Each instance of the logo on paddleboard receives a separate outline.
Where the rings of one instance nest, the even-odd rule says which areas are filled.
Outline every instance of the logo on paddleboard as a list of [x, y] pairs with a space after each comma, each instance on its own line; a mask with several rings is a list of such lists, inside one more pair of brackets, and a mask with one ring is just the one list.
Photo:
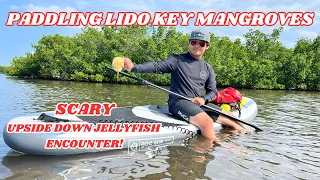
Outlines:
[[138, 150], [138, 143], [137, 142], [133, 142], [129, 147], [131, 151], [135, 151], [134, 152]]
[[205, 79], [207, 76], [207, 75], [205, 71], [201, 71], [200, 73], [200, 77], [201, 79]]
[[129, 140], [128, 148], [128, 152], [130, 155], [130, 151], [133, 152], [142, 151], [146, 151], [150, 150], [151, 147], [153, 147], [157, 149], [157, 147], [166, 145], [170, 144], [174, 142], [174, 136], [170, 136], [168, 137], [163, 137], [155, 138], [145, 139]]

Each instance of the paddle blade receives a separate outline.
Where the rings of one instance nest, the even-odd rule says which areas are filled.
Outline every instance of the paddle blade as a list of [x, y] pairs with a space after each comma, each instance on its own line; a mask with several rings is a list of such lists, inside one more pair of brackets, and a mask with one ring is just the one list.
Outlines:
[[124, 67], [124, 62], [123, 58], [119, 57], [115, 57], [113, 60], [112, 64], [113, 68], [116, 72], [120, 72]]
[[113, 60], [112, 64], [113, 68], [117, 73], [117, 83], [118, 81], [119, 72], [121, 72], [122, 68], [123, 70], [124, 64], [124, 59], [120, 57], [115, 57]]

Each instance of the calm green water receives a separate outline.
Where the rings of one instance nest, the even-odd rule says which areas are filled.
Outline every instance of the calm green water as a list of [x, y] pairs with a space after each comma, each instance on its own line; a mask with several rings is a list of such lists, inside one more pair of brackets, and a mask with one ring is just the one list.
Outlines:
[[63, 157], [45, 157], [21, 155], [12, 151], [4, 142], [2, 136], [3, 127], [12, 118], [30, 113], [54, 110], [57, 103], [62, 102], [116, 102], [118, 106], [127, 106], [153, 104], [166, 104], [167, 93], [144, 86], [92, 83], [67, 82], [35, 80], [23, 80], [0, 75], [0, 113], [1, 117], [0, 126], [1, 133], [0, 144], [0, 178], [15, 179], [236, 179], [320, 179], [320, 93], [312, 92], [272, 91], [240, 90], [243, 95], [253, 98], [257, 102], [259, 109], [258, 117], [252, 123], [263, 129], [261, 133], [246, 135], [234, 135], [229, 132], [222, 132], [217, 135], [224, 138], [224, 143], [233, 148], [233, 152], [220, 146], [208, 146], [200, 139], [191, 139], [188, 147], [178, 146], [170, 146], [153, 156], [145, 152], [130, 157], [125, 151]]

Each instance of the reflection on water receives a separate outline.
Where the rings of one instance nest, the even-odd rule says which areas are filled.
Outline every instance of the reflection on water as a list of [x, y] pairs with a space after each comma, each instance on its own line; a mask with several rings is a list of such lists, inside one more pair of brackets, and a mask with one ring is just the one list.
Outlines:
[[208, 179], [209, 177], [205, 175], [207, 166], [210, 161], [214, 160], [214, 156], [207, 152], [212, 152], [213, 148], [200, 139], [190, 139], [187, 143], [181, 144], [175, 143], [174, 145], [162, 147], [160, 150], [135, 152], [128, 155], [128, 150], [117, 150], [115, 151], [81, 155], [52, 157], [20, 155], [13, 152], [10, 153], [2, 159], [2, 164], [11, 170], [12, 174], [10, 178], [28, 177], [33, 178], [41, 178], [45, 179], [47, 173], [53, 176], [49, 178], [60, 179], [58, 178], [69, 179], [75, 179], [79, 177], [93, 179], [102, 179], [107, 176], [110, 179], [128, 179], [133, 178], [152, 179], [171, 178], [176, 179], [184, 177], [189, 178], [204, 178]]
[[32, 80], [22, 80], [14, 78], [10, 78], [0, 75], [0, 100], [2, 104], [0, 111], [1, 118], [0, 125], [1, 132], [0, 147], [0, 178], [17, 179], [148, 179], [251, 179], [320, 179], [320, 173], [320, 127], [320, 103], [319, 92], [281, 91], [240, 90], [243, 95], [253, 98], [257, 102], [259, 109], [258, 115], [253, 124], [263, 128], [263, 132], [252, 134], [241, 134], [237, 135], [227, 131], [222, 131], [218, 134], [224, 145], [209, 145], [200, 138], [196, 139], [190, 139], [182, 144], [178, 141], [158, 151], [145, 151], [128, 154], [127, 150], [81, 155], [51, 157], [22, 155], [11, 151], [3, 141], [2, 133], [5, 123], [15, 116], [38, 112], [54, 110], [57, 103], [62, 102], [100, 102], [115, 102], [120, 106], [130, 106], [150, 104], [165, 104], [167, 97], [166, 93], [144, 86], [112, 84]]

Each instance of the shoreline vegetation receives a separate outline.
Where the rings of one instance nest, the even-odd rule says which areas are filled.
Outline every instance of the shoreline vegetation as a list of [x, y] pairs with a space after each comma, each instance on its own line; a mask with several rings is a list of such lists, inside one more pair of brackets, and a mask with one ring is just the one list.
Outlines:
[[[174, 27], [131, 26], [121, 27], [104, 27], [100, 29], [89, 27], [82, 28], [82, 32], [71, 37], [57, 34], [44, 36], [35, 44], [30, 45], [35, 49], [33, 53], [28, 52], [25, 56], [15, 57], [11, 62], [10, 66], [0, 66], [0, 73], [10, 76], [29, 78], [55, 80], [96, 82], [130, 84], [139, 84], [135, 80], [119, 75], [118, 83], [116, 73], [106, 68], [111, 66], [113, 58], [118, 56], [131, 58], [135, 64], [151, 61], [160, 61], [171, 55], [188, 52], [188, 40], [189, 34], [179, 31]], [[286, 48], [279, 39], [283, 27], [273, 29], [272, 34], [266, 34], [256, 30], [249, 30], [244, 36], [244, 43], [239, 39], [231, 40], [228, 36], [218, 37], [211, 33], [211, 46], [204, 55], [204, 59], [214, 68], [218, 87], [229, 87], [251, 89], [320, 91], [320, 35], [314, 39], [299, 38], [293, 48]], [[158, 85], [168, 86], [170, 81], [170, 75], [146, 74], [138, 74], [132, 73], [136, 76]]]
[[6, 74], [8, 67], [9, 66], [0, 66], [0, 74]]

